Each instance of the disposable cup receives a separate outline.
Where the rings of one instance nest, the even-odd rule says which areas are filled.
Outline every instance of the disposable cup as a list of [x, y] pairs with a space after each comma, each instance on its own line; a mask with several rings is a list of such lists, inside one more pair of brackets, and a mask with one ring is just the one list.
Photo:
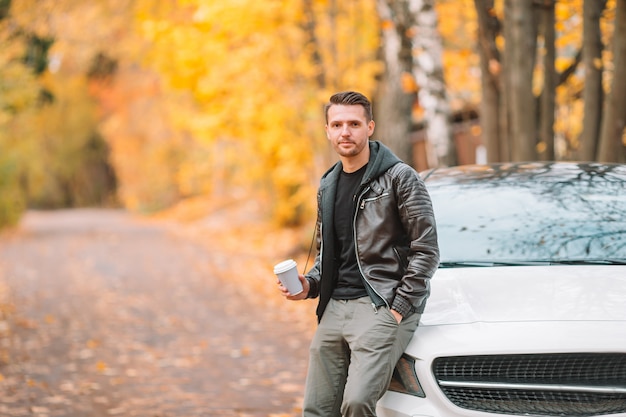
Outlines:
[[300, 281], [298, 276], [297, 265], [295, 261], [291, 259], [288, 259], [274, 266], [274, 272], [277, 276], [282, 285], [287, 288], [287, 289], [291, 295], [296, 295], [303, 291], [302, 283]]

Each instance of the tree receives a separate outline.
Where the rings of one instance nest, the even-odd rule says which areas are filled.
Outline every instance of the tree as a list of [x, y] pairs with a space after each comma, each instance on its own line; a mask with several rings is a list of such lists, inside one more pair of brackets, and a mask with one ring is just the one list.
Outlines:
[[429, 166], [454, 165], [456, 158], [451, 132], [451, 115], [444, 75], [442, 57], [443, 51], [442, 42], [438, 28], [438, 16], [432, 0], [377, 0], [377, 6], [379, 15], [382, 21], [382, 52], [386, 70], [379, 91], [378, 97], [383, 115], [381, 128], [390, 141], [394, 150], [406, 160], [411, 161], [410, 132], [414, 96], [412, 92], [417, 91], [417, 103], [424, 111], [423, 119], [429, 145], [428, 160]]
[[16, 36], [13, 26], [8, 20], [11, 1], [3, 0], [0, 4], [0, 229], [17, 223], [26, 208], [26, 197], [22, 184], [24, 167], [28, 162], [30, 156], [27, 151], [32, 144], [32, 137], [21, 137], [13, 134], [16, 124], [16, 118], [24, 114], [29, 115], [36, 111], [40, 88], [32, 69], [26, 66], [23, 59], [26, 53], [26, 45], [23, 40]]
[[431, 166], [452, 165], [456, 164], [456, 151], [452, 140], [451, 117], [442, 63], [443, 45], [437, 28], [438, 18], [434, 4], [434, 0], [409, 0], [409, 10], [414, 16], [415, 25], [411, 29], [414, 61], [413, 72], [418, 86], [418, 102], [424, 109], [424, 118], [426, 123], [427, 138], [432, 144], [434, 149], [428, 160]]
[[475, 6], [477, 11], [478, 27], [478, 43], [477, 47], [480, 57], [482, 97], [480, 108], [482, 135], [487, 151], [487, 157], [489, 161], [504, 161], [508, 159], [509, 150], [508, 141], [502, 139], [505, 131], [503, 120], [500, 116], [503, 98], [501, 94], [502, 90], [501, 84], [502, 60], [500, 51], [496, 44], [496, 38], [501, 34], [501, 23], [496, 14], [494, 7], [494, 0], [475, 0]]
[[532, 88], [536, 54], [537, 24], [532, 2], [526, 1], [504, 0], [504, 39], [505, 43], [504, 60], [504, 87], [502, 91], [505, 95], [505, 116], [508, 137], [511, 143], [510, 156], [511, 161], [523, 161], [536, 159], [537, 126], [536, 111], [536, 103]]
[[604, 95], [602, 83], [603, 67], [601, 55], [603, 51], [603, 47], [601, 37], [600, 18], [606, 4], [606, 0], [584, 0], [583, 7], [583, 34], [582, 61], [585, 78], [583, 93], [584, 113], [583, 130], [578, 140], [579, 146], [575, 153], [577, 160], [591, 161], [595, 160], [602, 113], [602, 106]]
[[[171, 95], [186, 94], [192, 101], [193, 112], [177, 114], [190, 141], [200, 143], [211, 155], [209, 175], [202, 179], [212, 191], [242, 189], [273, 196], [266, 208], [279, 224], [298, 224], [309, 218], [310, 203], [314, 190], [312, 175], [327, 142], [323, 133], [324, 122], [321, 104], [336, 90], [357, 89], [368, 95], [374, 90], [374, 77], [381, 67], [375, 58], [377, 39], [376, 16], [370, 3], [360, 7], [336, 1], [324, 2], [310, 0], [213, 2], [189, 0], [181, 8], [178, 2], [155, 9], [155, 1], [138, 1], [138, 27], [145, 40], [152, 45], [146, 60], [147, 65], [162, 78], [164, 91]], [[327, 168], [327, 158], [321, 163]]]
[[615, 29], [613, 37], [613, 65], [612, 88], [604, 103], [603, 112], [603, 118], [600, 136], [599, 159], [603, 161], [626, 162], [626, 85], [620, 73], [626, 66], [626, 0], [617, 0], [615, 23]]
[[539, 100], [538, 107], [539, 111], [538, 142], [537, 147], [538, 159], [547, 161], [551, 161], [555, 159], [554, 138], [555, 133], [554, 128], [555, 116], [557, 77], [555, 66], [556, 52], [555, 41], [556, 37], [555, 28], [555, 4], [556, 0], [544, 0], [540, 3], [539, 18], [539, 22], [540, 34], [543, 38], [544, 49], [543, 58], [543, 86]]
[[0, 80], [6, 81], [6, 86], [0, 86], [6, 94], [0, 95], [0, 113], [6, 112], [7, 118], [0, 117], [8, 128], [0, 133], [0, 147], [3, 154], [10, 158], [12, 170], [3, 169], [5, 175], [10, 176], [12, 185], [18, 188], [24, 199], [23, 207], [67, 207], [106, 204], [114, 201], [115, 179], [107, 160], [108, 148], [98, 130], [96, 108], [87, 88], [85, 73], [60, 74], [50, 70], [51, 54], [58, 42], [54, 21], [80, 3], [74, 0], [54, 1], [22, 1], [18, 2], [5, 2], [0, 5], [0, 9], [10, 6], [6, 12], [0, 12], [6, 21], [1, 22], [0, 41], [3, 45], [0, 61]]
[[[604, 13], [606, 0], [565, 3], [552, 0], [539, 0], [524, 2], [512, 1], [474, 0], [478, 18], [478, 50], [481, 58], [482, 84], [481, 124], [489, 161], [520, 161], [534, 159], [571, 159], [613, 161], [624, 153], [619, 115], [624, 113], [621, 102], [623, 84], [610, 69], [616, 68], [621, 49], [619, 9], [613, 22], [610, 14]], [[604, 43], [602, 39], [613, 39], [613, 64]], [[581, 14], [583, 18], [584, 31], [579, 31]], [[600, 146], [602, 136], [606, 140], [605, 147]], [[604, 89], [610, 85], [611, 89], [607, 96]]]
[[377, 8], [381, 24], [381, 57], [384, 64], [384, 70], [379, 80], [374, 107], [376, 126], [376, 137], [382, 138], [399, 157], [409, 163], [414, 163], [410, 138], [412, 127], [412, 109], [416, 99], [417, 86], [412, 73], [413, 61], [411, 39], [406, 35], [414, 23], [406, 1], [377, 0]]

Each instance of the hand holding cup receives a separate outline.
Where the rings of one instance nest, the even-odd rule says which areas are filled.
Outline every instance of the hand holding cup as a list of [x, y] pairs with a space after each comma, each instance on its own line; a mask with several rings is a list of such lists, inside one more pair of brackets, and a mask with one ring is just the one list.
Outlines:
[[[286, 291], [282, 293], [288, 298], [294, 297], [302, 294], [304, 290], [303, 281], [306, 282], [303, 276], [302, 277], [298, 274], [296, 262], [291, 259], [289, 259], [274, 266], [274, 271], [279, 281]], [[302, 297], [297, 297], [297, 299], [304, 298]]]

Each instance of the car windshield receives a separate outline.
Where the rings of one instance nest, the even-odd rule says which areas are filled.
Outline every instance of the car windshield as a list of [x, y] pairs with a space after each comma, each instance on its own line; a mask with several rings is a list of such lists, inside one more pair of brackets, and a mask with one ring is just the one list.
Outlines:
[[474, 262], [488, 264], [536, 262], [626, 262], [626, 192], [625, 183], [621, 181], [583, 181], [579, 179], [564, 181], [527, 181], [523, 180], [448, 182], [428, 184], [436, 217], [442, 264]]

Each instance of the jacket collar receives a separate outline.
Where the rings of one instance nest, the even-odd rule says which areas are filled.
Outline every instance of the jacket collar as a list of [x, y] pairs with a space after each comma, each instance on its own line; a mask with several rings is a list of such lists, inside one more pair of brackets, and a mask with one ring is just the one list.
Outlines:
[[[363, 176], [361, 186], [366, 185], [386, 171], [392, 166], [402, 161], [389, 149], [389, 148], [379, 141], [369, 141], [370, 151], [370, 157], [366, 171]], [[334, 188], [337, 179], [343, 167], [341, 161], [339, 161], [328, 170], [322, 177], [322, 188], [332, 187]]]

